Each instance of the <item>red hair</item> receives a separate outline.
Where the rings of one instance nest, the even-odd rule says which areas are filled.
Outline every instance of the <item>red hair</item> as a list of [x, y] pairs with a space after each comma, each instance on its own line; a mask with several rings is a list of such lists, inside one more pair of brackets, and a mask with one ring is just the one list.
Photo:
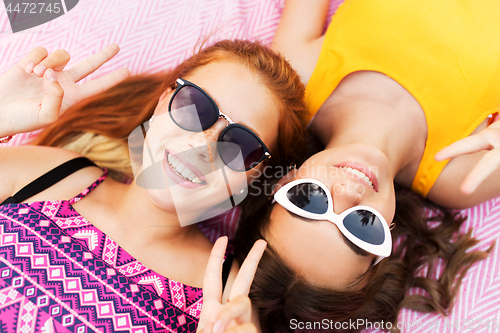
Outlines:
[[259, 43], [242, 40], [223, 40], [201, 50], [174, 69], [162, 74], [133, 76], [105, 92], [85, 100], [69, 109], [54, 123], [48, 126], [32, 143], [36, 145], [57, 146], [77, 151], [93, 160], [100, 166], [108, 168], [112, 177], [120, 179], [132, 177], [127, 144], [128, 135], [137, 127], [151, 117], [161, 95], [169, 87], [174, 86], [176, 78], [187, 75], [196, 69], [214, 62], [226, 60], [239, 62], [257, 74], [273, 98], [280, 113], [278, 128], [278, 138], [276, 143], [270, 147], [273, 158], [268, 162], [272, 165], [278, 163], [285, 165], [292, 163], [302, 154], [303, 130], [306, 126], [307, 112], [303, 101], [304, 87], [298, 75], [284, 59], [266, 46]]

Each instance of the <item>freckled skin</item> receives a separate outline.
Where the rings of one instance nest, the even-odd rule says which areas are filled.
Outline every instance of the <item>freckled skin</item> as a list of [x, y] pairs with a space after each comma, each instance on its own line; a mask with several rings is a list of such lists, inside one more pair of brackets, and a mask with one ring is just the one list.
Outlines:
[[212, 149], [211, 150], [210, 145], [208, 145], [208, 151], [210, 156], [210, 160], [212, 163], [211, 162], [212, 171], [215, 171], [215, 168], [213, 162], [214, 158], [213, 160]]
[[[157, 205], [168, 210], [184, 211], [192, 211], [194, 201], [200, 211], [209, 209], [228, 199], [228, 194], [237, 191], [246, 187], [249, 181], [258, 175], [263, 165], [262, 163], [257, 167], [246, 172], [237, 172], [224, 165], [216, 149], [216, 142], [228, 123], [225, 119], [220, 119], [208, 129], [202, 132], [189, 132], [180, 128], [167, 116], [162, 120], [157, 122], [157, 118], [168, 113], [168, 105], [173, 92], [170, 88], [162, 97], [154, 114], [155, 120], [148, 133], [148, 141], [151, 146], [155, 160], [163, 159], [165, 149], [178, 153], [191, 150], [197, 147], [205, 146], [205, 153], [188, 154], [184, 155], [191, 165], [201, 171], [207, 179], [207, 186], [190, 189], [186, 189], [179, 186], [171, 187], [167, 190], [149, 190], [150, 195]], [[277, 140], [279, 112], [271, 96], [258, 76], [241, 64], [233, 61], [221, 61], [198, 68], [184, 78], [200, 87], [215, 100], [220, 110], [236, 123], [242, 123], [252, 128], [259, 134], [260, 138], [268, 147], [272, 147]], [[225, 175], [220, 171], [221, 166]]]

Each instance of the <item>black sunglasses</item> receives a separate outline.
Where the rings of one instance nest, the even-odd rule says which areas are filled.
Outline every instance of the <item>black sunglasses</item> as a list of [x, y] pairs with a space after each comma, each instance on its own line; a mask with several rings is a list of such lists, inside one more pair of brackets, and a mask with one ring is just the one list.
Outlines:
[[220, 118], [225, 119], [228, 123], [218, 139], [218, 149], [219, 155], [224, 164], [235, 171], [242, 172], [250, 170], [259, 164], [262, 160], [271, 158], [270, 151], [263, 142], [256, 134], [246, 127], [235, 123], [226, 115], [221, 112], [214, 101], [203, 89], [192, 83], [184, 79], [179, 78], [177, 81], [177, 87], [173, 94], [168, 107], [169, 114], [174, 123], [184, 130], [194, 132], [201, 132], [211, 127]]

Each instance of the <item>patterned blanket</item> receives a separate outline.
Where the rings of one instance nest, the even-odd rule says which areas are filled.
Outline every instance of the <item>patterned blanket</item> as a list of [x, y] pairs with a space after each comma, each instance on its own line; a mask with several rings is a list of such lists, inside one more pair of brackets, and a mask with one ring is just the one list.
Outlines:
[[[4, 8], [0, 4], [0, 73], [14, 64], [36, 46], [45, 46], [50, 52], [63, 47], [73, 56], [69, 66], [101, 49], [112, 41], [121, 46], [121, 53], [108, 64], [96, 72], [93, 77], [102, 75], [120, 67], [127, 67], [134, 73], [161, 71], [177, 65], [208, 37], [208, 43], [225, 38], [237, 38], [258, 39], [267, 43], [271, 41], [284, 5], [284, 0], [184, 0], [180, 1], [162, 0], [80, 0], [78, 4], [66, 14], [40, 26], [13, 34]], [[500, 283], [499, 246], [495, 247], [489, 258], [473, 266], [463, 280], [456, 304], [448, 317], [432, 314], [423, 314], [411, 311], [402, 311], [399, 320], [405, 327], [402, 332], [491, 332], [499, 330], [482, 325], [488, 319], [491, 327], [493, 318], [500, 323]], [[462, 212], [468, 217], [462, 231], [474, 228], [473, 235], [481, 240], [476, 249], [486, 249], [490, 243], [500, 237], [500, 198], [497, 198]], [[234, 218], [224, 217], [227, 224], [215, 223], [208, 229], [213, 237], [224, 231], [229, 233], [234, 227]], [[24, 143], [29, 135], [17, 135], [10, 144], [16, 145]], [[329, 11], [331, 15], [342, 1], [332, 0]]]

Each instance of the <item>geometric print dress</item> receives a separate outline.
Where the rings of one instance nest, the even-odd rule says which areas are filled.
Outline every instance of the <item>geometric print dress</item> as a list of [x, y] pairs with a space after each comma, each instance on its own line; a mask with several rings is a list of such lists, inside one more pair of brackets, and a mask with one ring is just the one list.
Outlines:
[[0, 208], [0, 332], [79, 332], [131, 332], [135, 333], [158, 332], [195, 332], [202, 306], [202, 289], [182, 284], [158, 274], [144, 266], [73, 209], [72, 204], [82, 199], [108, 177], [106, 171], [99, 179], [77, 196], [69, 200], [3, 204]]

